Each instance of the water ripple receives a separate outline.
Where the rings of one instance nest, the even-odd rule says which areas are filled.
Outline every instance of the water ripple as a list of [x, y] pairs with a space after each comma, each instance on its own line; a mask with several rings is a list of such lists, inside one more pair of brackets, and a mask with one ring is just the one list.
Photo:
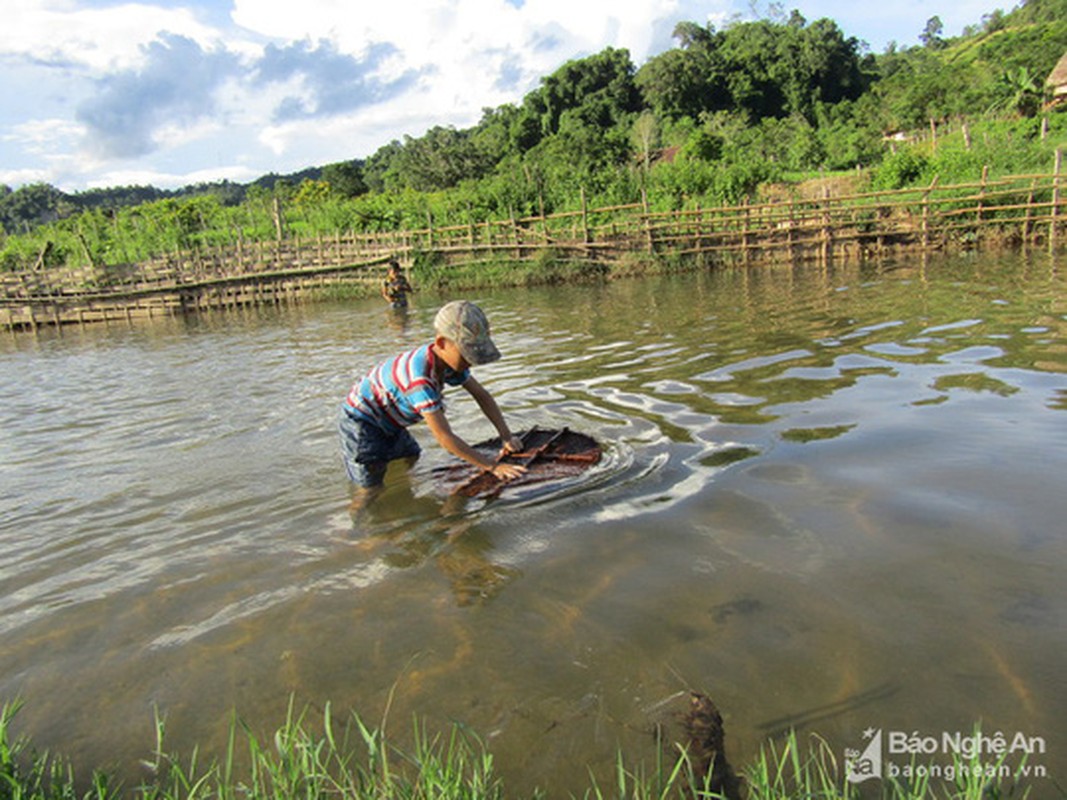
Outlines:
[[[485, 300], [504, 359], [476, 370], [515, 427], [571, 428], [594, 436], [605, 448], [603, 461], [582, 476], [456, 507], [435, 485], [435, 470], [451, 462], [420, 425], [413, 430], [425, 453], [411, 473], [395, 470], [376, 506], [352, 521], [334, 430], [336, 406], [351, 380], [382, 358], [426, 340], [437, 297], [396, 327], [374, 302], [7, 339], [0, 347], [0, 636], [0, 693], [28, 688], [39, 697], [89, 697], [116, 670], [131, 704], [169, 692], [194, 707], [226, 663], [252, 702], [293, 691], [288, 678], [276, 678], [278, 652], [304, 651], [330, 662], [333, 643], [350, 650], [310, 682], [308, 694], [352, 689], [335, 676], [390, 686], [414, 650], [437, 648], [442, 694], [462, 693], [460, 676], [493, 688], [530, 658], [565, 652], [564, 668], [602, 658], [654, 673], [669, 655], [722, 669], [727, 683], [745, 687], [754, 671], [747, 652], [784, 675], [783, 659], [817, 661], [804, 647], [812, 631], [788, 620], [793, 596], [773, 606], [780, 586], [811, 588], [836, 565], [841, 583], [886, 559], [893, 577], [937, 597], [946, 559], [925, 573], [919, 555], [953, 555], [958, 542], [1000, 537], [993, 584], [1006, 580], [1011, 546], [1048, 557], [1058, 541], [1056, 498], [1067, 445], [1067, 325], [1061, 276], [994, 282], [964, 264], [962, 276], [860, 267], [800, 275], [787, 270], [731, 270], [556, 290], [488, 293]], [[844, 620], [850, 653], [885, 644], [862, 634], [891, 593], [864, 587], [825, 605], [797, 598], [797, 613]], [[470, 399], [454, 390], [448, 397], [451, 426], [473, 442], [496, 434]], [[714, 622], [729, 593], [760, 596], [768, 624], [746, 628]], [[758, 649], [781, 630], [789, 646]], [[465, 616], [456, 607], [478, 603], [487, 613]], [[995, 608], [987, 619], [1030, 617]], [[694, 610], [685, 623], [675, 623], [677, 607]], [[737, 647], [699, 649], [732, 637]], [[820, 639], [825, 651], [838, 651], [841, 641]], [[971, 578], [953, 571], [954, 588]], [[1034, 467], [1034, 452], [1053, 465]]]

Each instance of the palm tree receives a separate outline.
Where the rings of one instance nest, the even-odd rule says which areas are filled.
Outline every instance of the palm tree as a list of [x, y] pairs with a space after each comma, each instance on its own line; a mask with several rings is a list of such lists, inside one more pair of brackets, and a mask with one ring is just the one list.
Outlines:
[[1002, 76], [998, 83], [998, 93], [1002, 95], [1002, 99], [995, 103], [994, 108], [1009, 109], [1024, 117], [1031, 117], [1037, 114], [1040, 109], [1043, 95], [1043, 91], [1040, 83], [1027, 67], [1023, 66], [1013, 70], [1009, 69]]

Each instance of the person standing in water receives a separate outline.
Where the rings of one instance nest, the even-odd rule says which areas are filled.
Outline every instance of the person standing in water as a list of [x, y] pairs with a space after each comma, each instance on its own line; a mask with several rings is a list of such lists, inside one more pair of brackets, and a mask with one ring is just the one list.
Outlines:
[[358, 510], [383, 484], [388, 463], [401, 458], [413, 462], [422, 450], [406, 428], [424, 419], [435, 439], [446, 451], [507, 481], [525, 473], [525, 467], [493, 460], [472, 447], [453, 431], [445, 414], [443, 396], [444, 386], [461, 386], [467, 391], [499, 434], [505, 453], [522, 451], [522, 441], [512, 433], [492, 395], [471, 374], [470, 367], [495, 362], [501, 355], [489, 335], [489, 323], [484, 313], [474, 302], [453, 300], [438, 311], [434, 321], [434, 340], [384, 361], [354, 384], [341, 406], [339, 425], [345, 469], [353, 486], [352, 511]]
[[388, 301], [394, 309], [401, 310], [408, 308], [408, 294], [413, 293], [414, 289], [403, 273], [399, 264], [395, 259], [391, 259], [386, 277], [383, 282], [381, 293], [384, 299]]

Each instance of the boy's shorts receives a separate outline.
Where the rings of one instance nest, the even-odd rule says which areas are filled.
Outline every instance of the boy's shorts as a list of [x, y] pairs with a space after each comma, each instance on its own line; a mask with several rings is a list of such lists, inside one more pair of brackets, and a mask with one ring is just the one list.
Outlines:
[[418, 456], [421, 452], [420, 446], [406, 429], [401, 429], [395, 433], [388, 432], [374, 424], [352, 416], [342, 409], [339, 424], [342, 449], [346, 471], [351, 481], [365, 488], [380, 486], [383, 482], [388, 463], [393, 460]]

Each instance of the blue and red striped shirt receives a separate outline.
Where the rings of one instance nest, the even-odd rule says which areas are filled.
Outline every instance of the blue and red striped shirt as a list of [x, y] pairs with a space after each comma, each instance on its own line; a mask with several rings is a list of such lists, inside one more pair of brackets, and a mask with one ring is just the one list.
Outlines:
[[[434, 369], [437, 357], [430, 343], [390, 358], [372, 370], [352, 387], [344, 403], [345, 411], [355, 418], [371, 422], [388, 431], [396, 431], [416, 423], [426, 414], [443, 409], [443, 387], [437, 380]], [[469, 370], [457, 373], [445, 364], [443, 383], [454, 386], [461, 385], [471, 376]]]

